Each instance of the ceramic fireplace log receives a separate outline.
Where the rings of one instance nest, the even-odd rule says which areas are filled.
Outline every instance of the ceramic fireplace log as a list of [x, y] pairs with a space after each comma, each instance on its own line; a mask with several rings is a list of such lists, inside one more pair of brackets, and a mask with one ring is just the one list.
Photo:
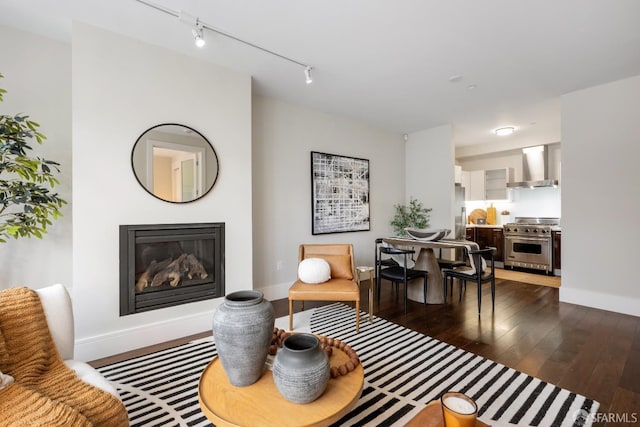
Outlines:
[[173, 287], [179, 286], [182, 280], [186, 278], [190, 280], [194, 278], [205, 279], [209, 274], [203, 265], [194, 254], [189, 254], [183, 253], [176, 259], [168, 258], [160, 262], [152, 260], [148, 267], [140, 277], [136, 283], [136, 291], [139, 293], [149, 286], [155, 287], [167, 284]]

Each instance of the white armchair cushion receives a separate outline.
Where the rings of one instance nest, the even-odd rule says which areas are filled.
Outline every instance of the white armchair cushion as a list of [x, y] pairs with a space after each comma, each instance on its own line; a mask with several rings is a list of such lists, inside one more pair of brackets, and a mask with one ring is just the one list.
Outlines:
[[298, 277], [303, 283], [316, 284], [323, 283], [331, 279], [331, 271], [329, 263], [325, 260], [321, 258], [308, 258], [300, 261], [298, 268]]
[[36, 290], [40, 298], [51, 334], [58, 350], [63, 360], [73, 359], [74, 353], [74, 326], [71, 299], [65, 287], [61, 283]]
[[108, 392], [117, 398], [120, 399], [117, 389], [96, 370], [87, 363], [74, 360], [65, 360], [65, 364], [70, 368], [75, 371], [79, 379], [103, 390]]
[[4, 388], [10, 384], [14, 382], [14, 378], [11, 376], [7, 374], [3, 374], [0, 370], [0, 390]]
[[90, 384], [110, 393], [119, 399], [119, 395], [115, 387], [109, 382], [96, 370], [85, 362], [73, 360], [74, 354], [74, 323], [71, 299], [67, 290], [62, 284], [56, 284], [36, 290], [40, 298], [51, 334], [59, 353], [67, 366], [76, 372], [78, 378]]

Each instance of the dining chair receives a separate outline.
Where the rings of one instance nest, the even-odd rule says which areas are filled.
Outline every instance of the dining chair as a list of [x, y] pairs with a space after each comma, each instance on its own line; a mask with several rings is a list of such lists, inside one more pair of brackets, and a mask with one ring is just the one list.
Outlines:
[[[477, 284], [478, 296], [478, 315], [480, 316], [481, 310], [482, 288], [483, 283], [491, 282], [492, 310], [495, 308], [495, 273], [494, 258], [497, 248], [489, 247], [484, 249], [474, 250], [467, 251], [470, 259], [471, 267], [467, 268], [453, 269], [445, 269], [442, 271], [443, 277], [443, 284], [445, 292], [445, 302], [446, 300], [446, 290], [448, 286], [448, 281], [451, 280], [451, 290], [453, 285], [453, 278], [459, 279], [459, 302], [461, 301], [462, 295], [462, 288], [466, 286], [467, 281], [475, 282]], [[484, 257], [489, 257], [489, 266], [485, 267]]]
[[425, 271], [408, 268], [409, 256], [414, 254], [416, 250], [408, 249], [403, 249], [392, 247], [378, 246], [378, 251], [377, 260], [381, 260], [383, 255], [394, 256], [401, 256], [402, 262], [396, 261], [397, 265], [384, 265], [378, 261], [376, 263], [376, 290], [379, 302], [380, 295], [381, 279], [385, 279], [396, 285], [399, 283], [404, 283], [404, 311], [407, 312], [408, 292], [407, 284], [411, 280], [419, 278], [423, 278], [424, 301], [426, 306], [427, 296], [427, 279], [428, 273]]
[[383, 243], [383, 239], [378, 237], [375, 241], [375, 254], [374, 252], [375, 260], [375, 264], [374, 264], [377, 269], [378, 265], [383, 266], [395, 266], [399, 265], [394, 259], [390, 257], [382, 258], [380, 257], [379, 248]]
[[466, 265], [466, 263], [464, 260], [452, 259], [442, 258], [442, 248], [439, 248], [438, 256], [437, 261], [440, 268], [441, 269], [452, 269], [462, 267]]

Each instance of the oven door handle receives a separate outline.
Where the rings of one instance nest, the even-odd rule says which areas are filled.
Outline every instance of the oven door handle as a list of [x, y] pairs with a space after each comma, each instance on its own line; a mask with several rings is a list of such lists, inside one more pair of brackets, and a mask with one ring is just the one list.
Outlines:
[[549, 238], [539, 237], [541, 238], [531, 237], [511, 236], [505, 236], [505, 239], [509, 240], [509, 239], [513, 240], [517, 240], [535, 242], [546, 242], [550, 240]]

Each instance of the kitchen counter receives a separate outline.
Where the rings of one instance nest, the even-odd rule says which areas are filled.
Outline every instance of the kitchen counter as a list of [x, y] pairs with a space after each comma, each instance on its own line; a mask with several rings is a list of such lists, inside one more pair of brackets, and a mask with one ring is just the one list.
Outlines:
[[[466, 224], [467, 229], [468, 228], [503, 228], [503, 224], [490, 225], [484, 224]], [[551, 226], [551, 231], [557, 232], [561, 232], [561, 226], [557, 225], [559, 226]]]

